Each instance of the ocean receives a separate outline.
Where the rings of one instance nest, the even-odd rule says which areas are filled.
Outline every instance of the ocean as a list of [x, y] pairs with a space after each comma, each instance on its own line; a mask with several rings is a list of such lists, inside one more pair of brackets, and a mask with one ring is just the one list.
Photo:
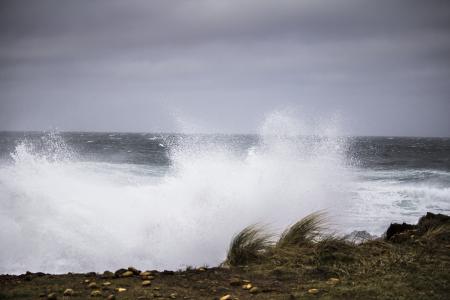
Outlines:
[[188, 266], [216, 265], [223, 261], [232, 236], [246, 226], [255, 223], [262, 224], [275, 234], [307, 214], [319, 210], [326, 210], [329, 216], [329, 230], [341, 235], [356, 230], [367, 230], [370, 234], [381, 235], [391, 222], [414, 222], [427, 211], [450, 214], [450, 138], [348, 137], [313, 135], [264, 134], [254, 135], [211, 135], [189, 134], [61, 132], [0, 132], [0, 273], [22, 273], [28, 270], [57, 273], [113, 270], [131, 265], [144, 269], [176, 269]]

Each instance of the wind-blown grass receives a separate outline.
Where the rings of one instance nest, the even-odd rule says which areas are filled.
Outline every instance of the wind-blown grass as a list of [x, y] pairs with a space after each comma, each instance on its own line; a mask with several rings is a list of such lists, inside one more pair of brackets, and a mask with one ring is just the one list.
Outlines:
[[450, 224], [443, 224], [445, 225], [441, 225], [428, 228], [422, 236], [422, 239], [428, 241], [434, 241], [439, 242], [445, 240], [450, 240]]
[[277, 247], [298, 246], [309, 244], [317, 240], [321, 236], [326, 224], [326, 213], [322, 211], [318, 211], [320, 212], [315, 212], [308, 215], [291, 226], [284, 231], [281, 235], [276, 245]]
[[230, 245], [225, 263], [234, 266], [241, 265], [245, 265], [250, 263], [259, 261], [268, 248], [273, 244], [272, 240], [272, 235], [266, 232], [265, 233], [265, 228], [257, 225], [251, 225], [245, 228], [232, 239]]

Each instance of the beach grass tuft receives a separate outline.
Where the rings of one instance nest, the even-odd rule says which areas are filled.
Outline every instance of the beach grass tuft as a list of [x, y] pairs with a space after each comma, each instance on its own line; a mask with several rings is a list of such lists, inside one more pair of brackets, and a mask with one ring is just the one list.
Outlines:
[[325, 211], [318, 211], [310, 214], [300, 220], [285, 230], [281, 235], [276, 245], [277, 247], [281, 248], [291, 246], [300, 246], [310, 244], [317, 240], [321, 237], [323, 232], [326, 228], [326, 221], [327, 219]]
[[232, 266], [243, 265], [259, 261], [267, 250], [273, 243], [271, 234], [267, 233], [265, 227], [254, 224], [245, 228], [235, 236], [231, 241], [227, 256], [226, 263]]

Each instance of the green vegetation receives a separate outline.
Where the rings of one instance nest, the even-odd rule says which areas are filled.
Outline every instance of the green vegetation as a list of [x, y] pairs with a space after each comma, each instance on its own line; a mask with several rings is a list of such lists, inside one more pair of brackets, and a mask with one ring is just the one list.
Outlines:
[[[427, 214], [416, 225], [404, 224], [392, 224], [386, 237], [367, 241], [358, 244], [334, 235], [327, 234], [326, 216], [322, 211], [307, 216], [291, 226], [280, 235], [278, 240], [263, 227], [255, 225], [247, 227], [232, 239], [225, 263], [217, 268], [189, 268], [175, 272], [139, 271], [134, 268], [122, 269], [115, 272], [79, 274], [53, 275], [38, 273], [29, 273], [17, 276], [0, 275], [0, 299], [35, 299], [52, 295], [60, 299], [87, 299], [95, 295], [109, 299], [244, 299], [433, 299], [448, 299], [450, 292], [450, 216]], [[68, 288], [74, 291], [70, 295], [62, 296]]]
[[264, 228], [256, 225], [252, 225], [245, 228], [232, 239], [228, 252], [227, 259], [225, 263], [227, 265], [240, 265], [252, 263], [257, 262], [264, 256], [265, 252], [272, 244], [271, 239], [271, 235], [265, 232]]
[[312, 243], [323, 235], [322, 232], [325, 229], [326, 215], [324, 212], [317, 212], [309, 215], [300, 220], [284, 231], [278, 241], [276, 246], [280, 248], [294, 246], [304, 246], [312, 244]]
[[[450, 219], [442, 215], [427, 214], [415, 225], [408, 226], [395, 234], [388, 240], [380, 238], [358, 244], [324, 232], [326, 228], [326, 216], [322, 211], [307, 216], [284, 231], [276, 243], [267, 245], [265, 249], [258, 249], [260, 259], [250, 264], [233, 264], [237, 268], [242, 268], [251, 273], [271, 277], [291, 287], [293, 299], [307, 297], [317, 297], [327, 299], [393, 299], [446, 299], [450, 292]], [[298, 286], [291, 286], [289, 282], [296, 282]], [[240, 258], [235, 258], [234, 262], [240, 262]]]

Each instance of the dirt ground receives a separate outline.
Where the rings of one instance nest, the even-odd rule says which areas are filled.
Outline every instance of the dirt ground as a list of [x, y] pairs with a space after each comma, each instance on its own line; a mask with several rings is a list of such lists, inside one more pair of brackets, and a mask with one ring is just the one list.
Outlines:
[[247, 265], [209, 268], [190, 268], [178, 271], [141, 271], [131, 268], [122, 269], [115, 272], [55, 275], [39, 273], [28, 273], [20, 275], [0, 275], [0, 299], [113, 299], [278, 299], [450, 299], [450, 231], [447, 225], [419, 233], [421, 228], [395, 233], [390, 240], [382, 239], [368, 241], [361, 244], [348, 243], [338, 239], [304, 246], [268, 250], [262, 260]]

